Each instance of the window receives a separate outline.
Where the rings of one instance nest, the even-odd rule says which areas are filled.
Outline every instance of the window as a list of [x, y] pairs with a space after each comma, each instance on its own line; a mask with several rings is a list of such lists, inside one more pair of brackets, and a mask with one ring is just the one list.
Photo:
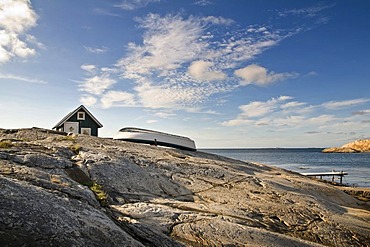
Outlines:
[[85, 120], [85, 112], [78, 112], [77, 115], [77, 120]]
[[81, 128], [81, 134], [87, 135], [91, 135], [91, 128]]

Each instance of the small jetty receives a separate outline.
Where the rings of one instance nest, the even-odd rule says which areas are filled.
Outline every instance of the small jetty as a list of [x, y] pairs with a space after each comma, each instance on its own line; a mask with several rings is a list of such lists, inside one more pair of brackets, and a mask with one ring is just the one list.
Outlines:
[[300, 173], [301, 175], [315, 177], [320, 177], [320, 179], [323, 179], [324, 176], [332, 176], [332, 182], [334, 182], [335, 177], [339, 177], [340, 181], [339, 183], [342, 184], [343, 180], [343, 177], [346, 175], [348, 175], [348, 173], [343, 171], [333, 171], [329, 172], [325, 172], [309, 173]]

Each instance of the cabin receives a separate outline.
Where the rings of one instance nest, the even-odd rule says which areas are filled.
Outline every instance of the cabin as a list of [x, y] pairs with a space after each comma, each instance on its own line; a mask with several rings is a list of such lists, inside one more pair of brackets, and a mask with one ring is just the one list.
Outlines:
[[94, 136], [98, 136], [98, 129], [104, 126], [82, 105], [67, 115], [59, 122], [53, 127], [53, 130], [78, 134], [84, 134]]

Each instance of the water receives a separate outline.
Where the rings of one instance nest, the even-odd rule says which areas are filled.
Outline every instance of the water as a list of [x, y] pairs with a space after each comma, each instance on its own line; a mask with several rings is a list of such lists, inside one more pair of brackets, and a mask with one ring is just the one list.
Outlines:
[[[329, 172], [333, 170], [348, 172], [348, 176], [344, 176], [343, 183], [360, 187], [370, 187], [370, 153], [321, 153], [322, 149], [314, 148], [301, 148], [293, 149], [268, 148], [264, 149], [203, 149], [200, 151], [211, 153], [245, 161], [249, 161], [259, 163], [275, 166], [300, 173], [311, 172]], [[327, 177], [327, 179], [331, 179], [331, 177]]]

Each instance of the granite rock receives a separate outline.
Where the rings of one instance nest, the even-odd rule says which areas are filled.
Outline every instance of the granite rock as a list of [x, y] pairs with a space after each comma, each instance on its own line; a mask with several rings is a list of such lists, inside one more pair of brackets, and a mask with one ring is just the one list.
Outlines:
[[360, 201], [332, 185], [318, 182], [295, 173], [264, 165], [240, 161], [205, 153], [157, 147], [82, 135], [69, 137], [62, 133], [36, 128], [13, 130], [0, 130], [0, 140], [13, 143], [0, 150], [0, 246], [7, 246], [224, 246], [365, 246], [370, 244], [370, 208], [367, 202]]

